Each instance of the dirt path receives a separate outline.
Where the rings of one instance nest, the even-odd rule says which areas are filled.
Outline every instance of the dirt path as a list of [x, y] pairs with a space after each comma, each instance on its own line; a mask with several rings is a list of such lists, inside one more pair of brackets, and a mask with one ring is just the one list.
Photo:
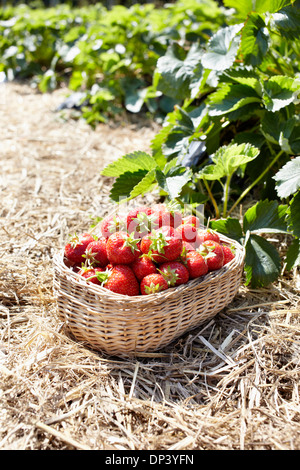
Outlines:
[[151, 139], [155, 134], [154, 128], [143, 126], [137, 127], [126, 122], [117, 126], [100, 125], [95, 132], [83, 121], [64, 120], [64, 114], [54, 111], [68, 93], [64, 89], [51, 94], [42, 95], [33, 91], [28, 85], [6, 84], [0, 90], [0, 118], [1, 198], [1, 210], [0, 217], [17, 214], [21, 211], [28, 211], [31, 215], [52, 217], [67, 216], [65, 208], [68, 204], [68, 212], [84, 211], [91, 216], [103, 211], [103, 204], [107, 204], [107, 195], [110, 188], [105, 186], [107, 181], [100, 177], [100, 172], [107, 163], [129, 152], [136, 150], [144, 150], [148, 151]]
[[90, 350], [67, 337], [56, 318], [52, 287], [52, 257], [57, 248], [62, 247], [67, 234], [85, 228], [88, 220], [109, 210], [110, 181], [99, 176], [101, 169], [110, 161], [130, 151], [148, 149], [156, 129], [141, 125], [137, 127], [127, 122], [118, 126], [101, 125], [93, 132], [84, 122], [66, 120], [54, 111], [65, 95], [64, 89], [49, 95], [40, 95], [21, 84], [9, 84], [0, 89], [0, 389], [0, 449], [50, 449], [161, 450], [300, 449], [299, 380], [300, 376], [299, 273], [293, 273], [267, 289], [251, 290], [242, 286], [234, 302], [207, 324], [185, 335], [168, 348], [138, 360], [124, 360], [108, 357]]

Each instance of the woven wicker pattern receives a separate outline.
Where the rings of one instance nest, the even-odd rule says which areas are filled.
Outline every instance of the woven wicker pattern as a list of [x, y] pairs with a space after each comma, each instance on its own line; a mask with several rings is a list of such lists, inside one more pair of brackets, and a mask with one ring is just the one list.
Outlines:
[[244, 248], [236, 242], [225, 237], [221, 237], [221, 242], [236, 246], [236, 257], [219, 271], [211, 272], [201, 278], [190, 281], [186, 284], [155, 294], [131, 297], [113, 293], [102, 287], [88, 283], [77, 274], [71, 271], [63, 262], [63, 252], [57, 253], [54, 258], [54, 290], [57, 301], [57, 308], [59, 316], [64, 322], [66, 327], [76, 339], [82, 341], [94, 349], [102, 351], [110, 355], [123, 356], [133, 356], [143, 352], [151, 352], [162, 348], [187, 331], [205, 322], [214, 316], [230, 303], [239, 289], [242, 275], [245, 255]]

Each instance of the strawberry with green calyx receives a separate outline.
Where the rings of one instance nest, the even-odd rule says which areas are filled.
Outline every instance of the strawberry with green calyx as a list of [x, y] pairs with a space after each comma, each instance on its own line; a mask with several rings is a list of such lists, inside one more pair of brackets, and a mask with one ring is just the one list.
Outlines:
[[89, 232], [85, 232], [79, 235], [75, 234], [76, 235], [71, 236], [69, 242], [65, 246], [64, 251], [64, 255], [67, 260], [72, 263], [76, 264], [84, 262], [84, 255], [87, 247], [90, 242], [94, 241], [93, 237]]
[[138, 213], [136, 218], [132, 220], [131, 224], [128, 227], [128, 231], [129, 233], [133, 232], [135, 237], [140, 239], [150, 233], [152, 229], [156, 227], [154, 220], [154, 216], [152, 214], [148, 215], [143, 212], [139, 212], [141, 213]]
[[190, 243], [183, 240], [182, 243], [182, 249], [181, 258], [184, 258], [187, 252], [188, 253], [190, 251], [194, 251], [195, 249], [195, 247]]
[[[150, 256], [152, 260], [154, 260], [153, 255], [154, 254], [154, 255], [159, 251], [161, 252], [167, 244], [167, 242], [163, 233], [157, 235], [157, 231], [153, 229], [150, 233], [142, 238], [140, 245], [141, 250], [143, 254], [146, 254]], [[153, 252], [154, 249], [154, 253]]]
[[187, 283], [189, 279], [189, 274], [188, 270], [185, 265], [181, 262], [177, 261], [171, 261], [173, 262], [168, 262], [161, 264], [158, 270], [160, 274], [162, 274], [165, 279], [170, 287], [176, 286]]
[[85, 278], [87, 282], [91, 282], [100, 286], [101, 282], [98, 277], [98, 273], [105, 271], [102, 269], [104, 268], [96, 267], [97, 268], [90, 267], [83, 265], [78, 272], [79, 275]]
[[157, 270], [155, 263], [152, 261], [151, 256], [145, 255], [145, 254], [141, 256], [131, 264], [131, 267], [137, 279], [140, 281], [146, 276], [150, 274], [154, 274], [158, 271]]
[[126, 217], [122, 215], [116, 214], [112, 214], [114, 215], [109, 215], [104, 218], [101, 223], [100, 227], [101, 235], [107, 239], [114, 233], [121, 231], [126, 231], [127, 229]]
[[235, 247], [233, 246], [229, 247], [228, 245], [221, 244], [224, 256], [224, 265], [228, 263], [233, 259], [235, 258]]
[[176, 236], [175, 232], [173, 228], [164, 226], [157, 230], [152, 230], [152, 232], [141, 240], [141, 245], [140, 245], [142, 253], [146, 254], [151, 253], [151, 259], [157, 263], [162, 263], [166, 261], [170, 261], [175, 260], [180, 257], [182, 250], [182, 240]]
[[210, 271], [214, 271], [219, 269], [223, 266], [224, 262], [224, 255], [222, 247], [219, 243], [212, 240], [205, 240], [201, 245], [198, 250], [205, 259], [207, 263], [208, 269]]
[[104, 267], [108, 264], [108, 260], [106, 248], [107, 239], [105, 237], [101, 237], [96, 240], [90, 242], [86, 249], [85, 254], [83, 255], [86, 259], [88, 261], [92, 264], [96, 264], [100, 266], [100, 267]]
[[176, 260], [179, 261], [186, 265], [186, 258], [187, 254], [191, 251], [195, 251], [193, 247], [188, 243], [184, 241], [183, 240], [182, 251], [180, 257]]
[[130, 210], [127, 215], [126, 222], [127, 220], [127, 227], [129, 226], [132, 221], [136, 218], [138, 214], [143, 213], [147, 215], [151, 215], [154, 211], [155, 210], [151, 207], [146, 205], [142, 205]]
[[113, 234], [108, 238], [106, 246], [107, 256], [110, 263], [115, 264], [129, 264], [133, 263], [140, 253], [139, 245], [140, 239], [135, 239], [132, 234], [128, 234], [127, 232], [121, 231]]
[[158, 273], [151, 273], [153, 274], [149, 274], [142, 279], [140, 286], [141, 294], [144, 295], [149, 295], [151, 294], [160, 292], [168, 289], [169, 287], [168, 283], [162, 275]]
[[210, 240], [220, 243], [220, 239], [219, 234], [215, 231], [211, 229], [201, 229], [199, 230], [198, 231], [198, 237], [200, 241], [200, 243], [202, 243], [208, 240]]
[[130, 266], [122, 264], [114, 265], [111, 270], [107, 270], [101, 277], [101, 272], [98, 277], [103, 279], [101, 285], [105, 288], [115, 293], [131, 296], [135, 296], [140, 294], [140, 288], [139, 283], [133, 271]]
[[153, 208], [146, 206], [141, 206], [137, 208], [133, 209], [128, 213], [126, 221], [127, 225], [127, 229], [128, 233], [134, 233], [136, 238], [137, 237], [141, 238], [145, 235], [151, 231], [151, 226], [153, 222], [151, 216], [153, 213]]
[[207, 263], [206, 258], [202, 256], [199, 252], [199, 251], [194, 250], [196, 251], [191, 251], [187, 252], [185, 258], [184, 263], [189, 273], [190, 278], [193, 279], [200, 277], [208, 273], [208, 267]]

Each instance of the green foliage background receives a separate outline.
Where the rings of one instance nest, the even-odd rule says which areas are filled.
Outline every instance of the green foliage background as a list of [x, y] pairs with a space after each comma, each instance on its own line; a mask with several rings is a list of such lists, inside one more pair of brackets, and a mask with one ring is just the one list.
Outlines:
[[0, 68], [9, 79], [29, 79], [43, 92], [51, 91], [59, 86], [61, 82], [66, 82], [71, 90], [84, 92], [81, 103], [86, 103], [82, 110], [84, 118], [93, 125], [111, 118], [125, 110], [136, 113], [142, 111], [157, 114], [157, 118], [163, 118], [174, 106], [175, 100], [167, 96], [162, 97], [160, 92], [153, 87], [152, 79], [158, 58], [165, 54], [169, 45], [177, 41], [189, 43], [197, 38], [205, 42], [224, 21], [224, 14], [212, 0], [207, 0], [202, 4], [195, 0], [181, 1], [157, 8], [154, 3], [135, 4], [130, 7], [117, 5], [108, 10], [102, 3], [78, 8], [63, 4], [53, 8], [31, 8], [25, 5], [0, 9], [0, 51], [1, 55]]

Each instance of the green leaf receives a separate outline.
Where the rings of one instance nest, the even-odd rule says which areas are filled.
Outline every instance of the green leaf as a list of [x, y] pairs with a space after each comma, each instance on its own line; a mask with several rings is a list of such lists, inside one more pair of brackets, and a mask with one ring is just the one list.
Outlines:
[[207, 110], [204, 104], [194, 109], [189, 113], [188, 113], [179, 106], [175, 106], [173, 113], [170, 113], [168, 118], [171, 125], [163, 127], [160, 132], [161, 140], [156, 139], [156, 143], [160, 142], [162, 153], [168, 158], [172, 158], [175, 156], [182, 157], [187, 153], [190, 142], [190, 138], [197, 132], [197, 128], [202, 125], [207, 117]]
[[220, 163], [220, 165], [216, 165], [210, 164], [212, 165], [206, 165], [202, 170], [201, 169], [197, 175], [199, 179], [211, 180], [213, 181], [217, 180], [221, 180], [226, 174], [225, 175], [224, 169]]
[[290, 203], [288, 213], [288, 220], [289, 228], [292, 232], [294, 236], [300, 238], [300, 215], [299, 217], [300, 211], [300, 192], [299, 190]]
[[292, 2], [289, 0], [240, 0], [237, 3], [236, 0], [224, 0], [224, 5], [229, 8], [234, 8], [237, 13], [237, 17], [245, 19], [251, 11], [255, 11], [259, 13], [264, 13], [268, 12], [273, 13], [279, 10]]
[[243, 221], [243, 229], [245, 233], [248, 231], [252, 232], [261, 233], [287, 233], [287, 226], [285, 218], [286, 214], [287, 206], [285, 205], [279, 205], [277, 201], [263, 200], [265, 201], [260, 201], [246, 211]]
[[300, 156], [292, 159], [281, 168], [276, 174], [273, 178], [276, 182], [276, 189], [277, 193], [280, 198], [285, 198], [290, 196], [297, 192], [300, 187]]
[[151, 99], [157, 97], [160, 93], [153, 89], [153, 87], [144, 87], [145, 83], [141, 80], [134, 80], [131, 78], [127, 77], [122, 80], [122, 84], [124, 89], [125, 95], [125, 106], [128, 111], [134, 113], [139, 113], [141, 110], [144, 103], [151, 103]]
[[131, 194], [135, 187], [141, 183], [148, 173], [148, 170], [138, 170], [134, 172], [125, 172], [117, 177], [113, 184], [110, 192], [110, 196], [112, 200], [118, 203], [122, 200], [131, 198]]
[[44, 73], [44, 74], [38, 85], [40, 91], [44, 93], [55, 90], [57, 86], [57, 77], [54, 71], [50, 69]]
[[265, 139], [263, 135], [251, 132], [252, 131], [247, 131], [243, 132], [239, 132], [232, 141], [238, 144], [243, 143], [249, 143], [258, 148], [261, 149], [262, 147], [265, 143]]
[[292, 103], [296, 101], [298, 96], [300, 92], [300, 80], [291, 77], [280, 75], [282, 76], [273, 76], [264, 82], [264, 86], [263, 101], [268, 111], [276, 112]]
[[180, 196], [181, 191], [185, 184], [189, 182], [192, 176], [192, 170], [186, 170], [182, 173], [182, 167], [178, 167], [176, 175], [176, 171], [170, 171], [165, 175], [160, 169], [156, 168], [156, 177], [158, 184], [162, 190], [166, 192], [171, 200], [172, 200]]
[[182, 128], [186, 128], [186, 130], [193, 132], [194, 128], [194, 125], [192, 120], [188, 113], [181, 107], [180, 106], [176, 106], [177, 115], [176, 116], [176, 122], [181, 125], [179, 126]]
[[111, 91], [105, 88], [99, 87], [99, 89], [91, 96], [90, 100], [89, 100], [91, 104], [96, 104], [96, 103], [100, 104], [106, 101], [111, 101], [116, 98], [115, 97], [111, 92]]
[[243, 57], [245, 64], [255, 66], [260, 65], [268, 50], [270, 43], [270, 38], [268, 30], [266, 27], [264, 19], [257, 13], [252, 13], [248, 18], [242, 31], [241, 46], [241, 53]]
[[201, 105], [195, 108], [190, 112], [188, 113], [192, 121], [195, 132], [200, 126], [202, 127], [207, 119], [208, 119], [207, 115], [208, 111], [206, 104], [207, 103], [202, 103]]
[[217, 91], [211, 94], [208, 100], [208, 111], [210, 116], [222, 116], [220, 115], [231, 113], [250, 104], [254, 104], [258, 107], [261, 102], [260, 96], [256, 93], [255, 89], [249, 86], [241, 84], [227, 84], [220, 85]]
[[299, 238], [295, 238], [292, 242], [288, 249], [286, 257], [286, 269], [289, 271], [294, 268], [298, 266], [300, 266], [300, 240]]
[[191, 132], [188, 133], [175, 126], [169, 134], [166, 139], [162, 146], [163, 154], [168, 158], [176, 156], [184, 155], [188, 149], [189, 143], [189, 139], [192, 134]]
[[126, 94], [125, 101], [125, 106], [128, 111], [134, 113], [139, 113], [144, 103], [144, 99], [143, 95], [140, 90], [132, 89], [134, 90], [132, 90]]
[[237, 219], [229, 217], [225, 219], [211, 220], [210, 223], [210, 228], [222, 234], [239, 242], [240, 243], [242, 243], [244, 237], [241, 225], [238, 219]]
[[207, 52], [203, 56], [201, 61], [204, 68], [212, 70], [221, 71], [228, 69], [233, 65], [240, 45], [240, 37], [239, 33], [243, 25], [242, 23], [237, 25], [234, 25], [223, 28], [213, 35], [208, 44]]
[[251, 70], [248, 66], [241, 66], [234, 69], [229, 69], [225, 71], [222, 75], [222, 80], [225, 82], [234, 82], [253, 88], [256, 92], [257, 96], [262, 96], [262, 86], [260, 82], [260, 78], [255, 70]]
[[243, 143], [239, 145], [235, 144], [231, 144], [227, 146], [220, 147], [212, 157], [214, 165], [208, 165], [201, 170], [198, 175], [199, 178], [204, 178], [210, 180], [219, 180], [226, 176], [231, 176], [235, 170], [236, 170], [241, 166], [255, 159], [260, 153], [259, 149], [247, 143]]
[[189, 87], [190, 91], [190, 98], [195, 99], [200, 92], [201, 94], [201, 91], [205, 85], [207, 80], [210, 73], [210, 71], [204, 69], [201, 62], [200, 62], [194, 70], [194, 72], [193, 76], [190, 81]]
[[245, 268], [246, 276], [246, 285], [250, 284], [254, 288], [267, 286], [268, 285], [276, 280], [280, 274], [281, 266], [281, 262], [279, 254], [275, 247], [269, 242], [261, 236], [254, 234], [250, 235], [246, 244]]
[[276, 29], [280, 34], [282, 36], [286, 38], [297, 40], [299, 36], [300, 24], [300, 1], [296, 0], [292, 5], [289, 5], [281, 9], [276, 13], [272, 14], [270, 17], [270, 24], [272, 29]]
[[154, 137], [151, 141], [150, 146], [150, 147], [152, 151], [152, 155], [160, 169], [163, 169], [166, 163], [167, 159], [165, 155], [163, 154], [162, 147], [169, 133], [172, 128], [172, 124], [162, 127], [160, 130]]
[[145, 170], [145, 175], [149, 171], [156, 167], [156, 162], [151, 155], [141, 151], [135, 151], [135, 152], [127, 154], [121, 157], [117, 160], [108, 165], [101, 173], [104, 176], [113, 177], [117, 177], [125, 173], [135, 172], [141, 170]]
[[195, 70], [201, 66], [200, 58], [201, 60], [202, 51], [198, 45], [194, 43], [190, 48], [187, 55], [183, 47], [174, 42], [167, 50], [166, 54], [158, 59], [157, 64], [157, 71], [159, 75], [157, 87], [161, 92], [170, 97], [177, 99], [181, 101], [184, 97], [189, 96], [190, 85], [195, 77]]
[[156, 180], [155, 175], [156, 170], [154, 169], [148, 172], [140, 181], [140, 182], [135, 185], [131, 191], [128, 198], [132, 199], [138, 196], [144, 196], [146, 192], [151, 192], [151, 191], [157, 184]]
[[285, 118], [284, 114], [279, 112], [275, 113], [270, 112], [266, 112], [261, 122], [261, 130], [266, 139], [272, 143], [280, 146], [283, 151], [291, 155], [300, 153], [300, 125], [299, 120], [295, 117], [288, 119]]

